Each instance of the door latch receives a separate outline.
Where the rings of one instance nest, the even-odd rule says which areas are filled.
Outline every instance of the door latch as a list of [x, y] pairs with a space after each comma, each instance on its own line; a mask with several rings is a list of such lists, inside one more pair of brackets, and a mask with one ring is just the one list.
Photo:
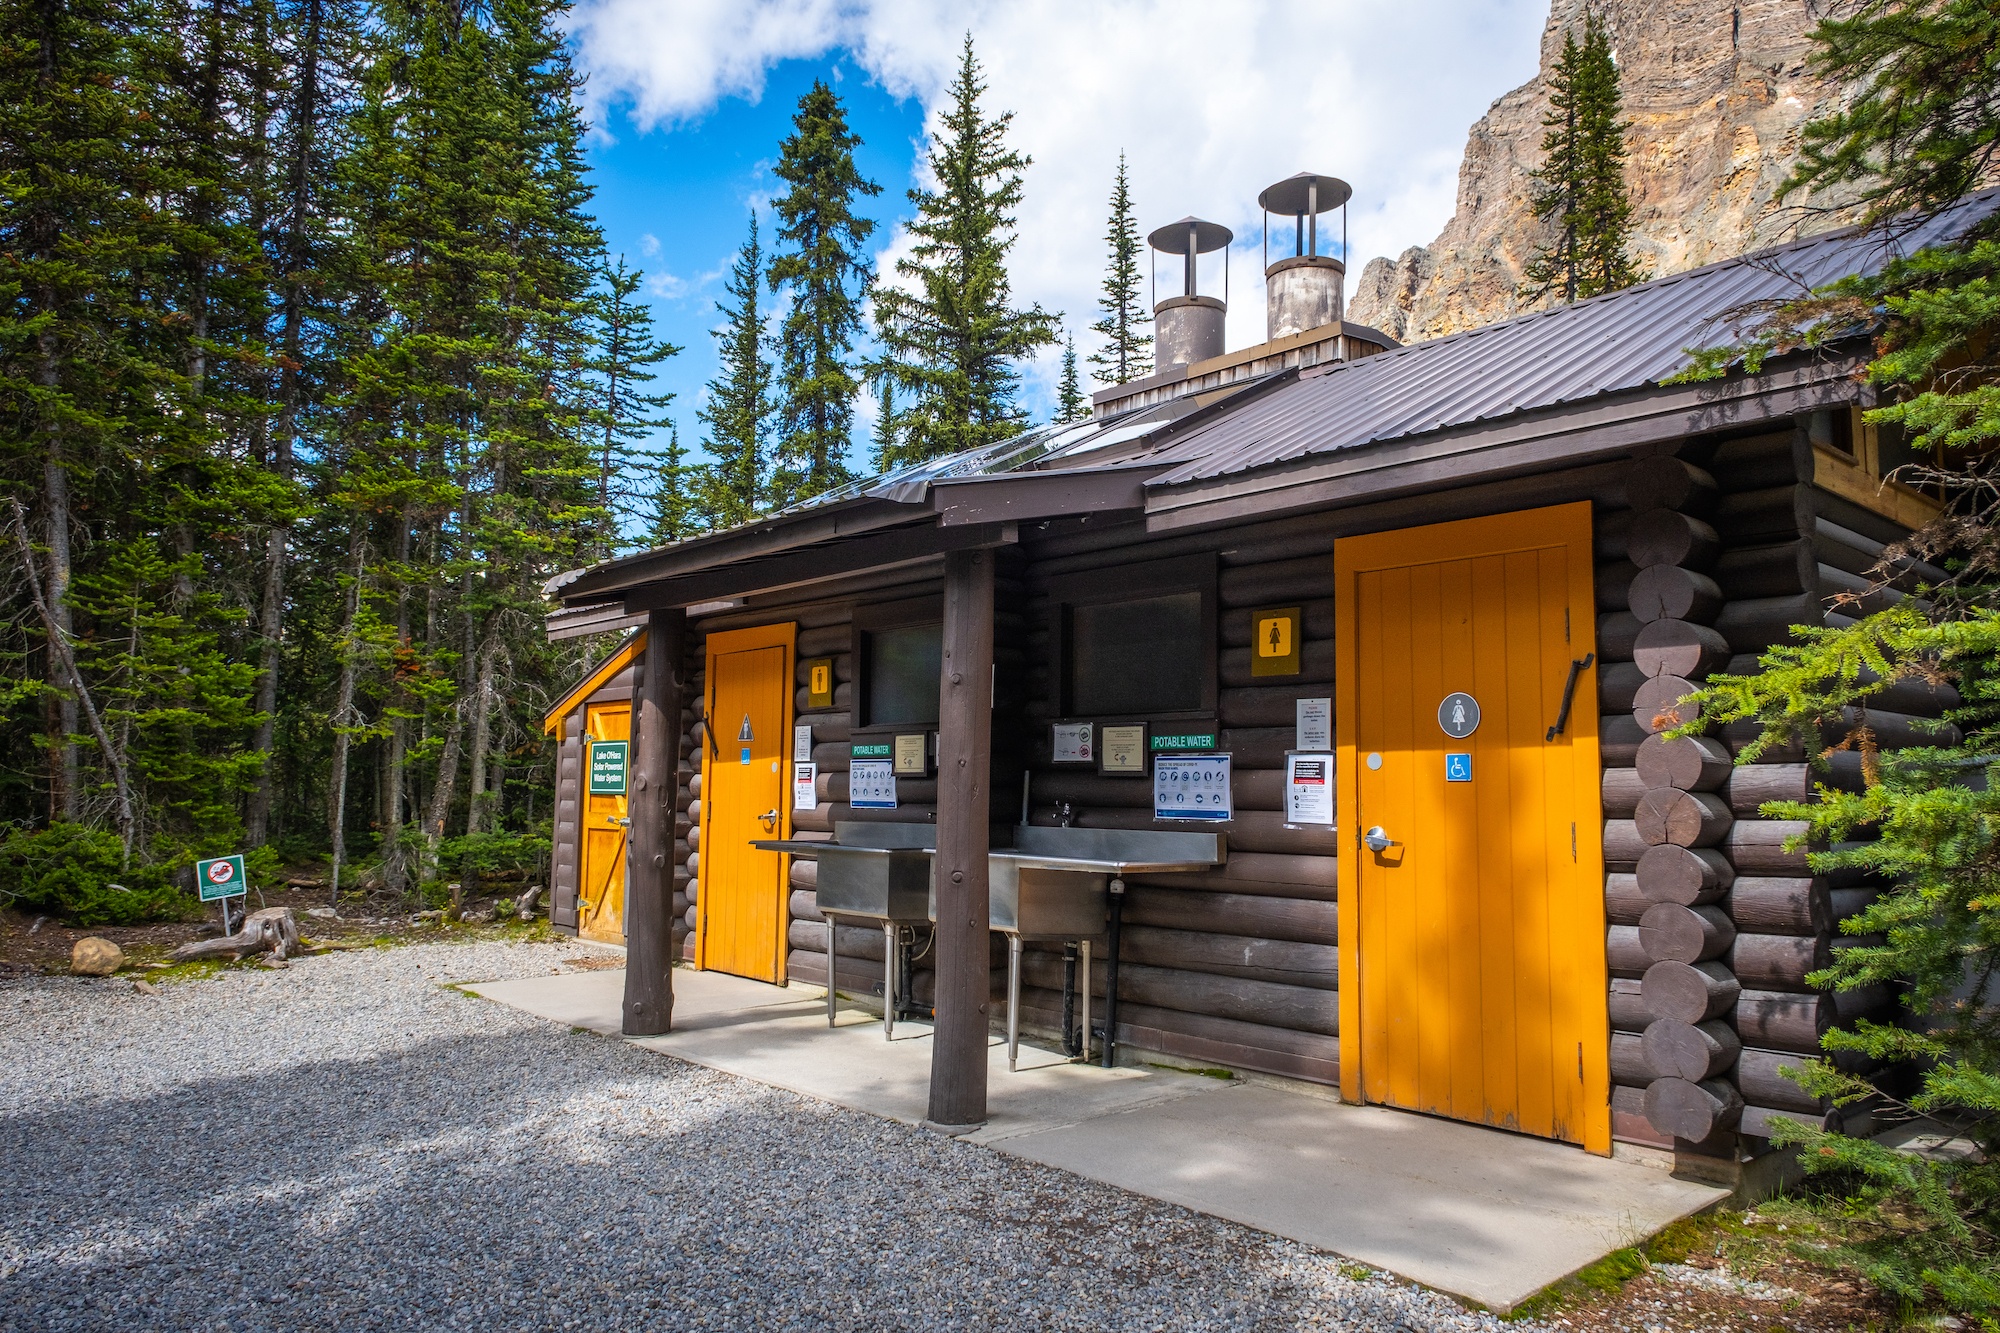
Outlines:
[[1561, 705], [1557, 719], [1548, 729], [1545, 740], [1551, 742], [1564, 732], [1572, 707], [1574, 692], [1581, 673], [1590, 667], [1594, 660], [1594, 653], [1587, 653], [1584, 658], [1572, 660], [1563, 693]]
[[1370, 851], [1380, 854], [1391, 847], [1402, 845], [1387, 836], [1386, 831], [1382, 826], [1378, 825], [1369, 828], [1364, 835], [1364, 842]]
[[778, 810], [774, 808], [756, 817], [764, 824], [767, 832], [774, 831], [778, 818]]

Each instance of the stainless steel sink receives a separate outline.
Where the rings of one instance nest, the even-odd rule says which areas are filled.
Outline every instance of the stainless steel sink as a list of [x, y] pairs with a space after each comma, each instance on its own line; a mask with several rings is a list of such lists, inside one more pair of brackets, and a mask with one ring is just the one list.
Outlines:
[[[1106, 1060], [1110, 1062], [1115, 1015], [1117, 904], [1122, 899], [1122, 875], [1205, 870], [1226, 860], [1225, 835], [1211, 832], [1136, 830], [1018, 825], [1013, 829], [1013, 845], [989, 851], [989, 928], [1009, 937], [1008, 1036], [1010, 1070], [1016, 1064], [1021, 955], [1024, 940], [1077, 942], [1082, 954], [1082, 976], [1088, 978], [1091, 943], [1110, 935], [1113, 978], [1108, 994]], [[897, 928], [904, 923], [936, 920], [935, 825], [837, 822], [835, 842], [757, 840], [752, 846], [819, 860], [817, 906], [828, 919], [829, 968], [828, 1017], [834, 1021], [834, 917], [848, 915], [882, 922], [887, 938], [885, 993], [886, 1033], [893, 1033]], [[1084, 1052], [1089, 1053], [1089, 986], [1083, 987]]]
[[930, 886], [936, 831], [932, 825], [840, 821], [835, 826], [836, 841], [758, 840], [752, 846], [818, 860], [816, 903], [828, 922], [828, 1022], [832, 1026], [836, 1015], [837, 918], [857, 918], [877, 922], [885, 933], [884, 1009], [885, 1037], [892, 1037], [897, 1005], [896, 979], [901, 927], [930, 921]]

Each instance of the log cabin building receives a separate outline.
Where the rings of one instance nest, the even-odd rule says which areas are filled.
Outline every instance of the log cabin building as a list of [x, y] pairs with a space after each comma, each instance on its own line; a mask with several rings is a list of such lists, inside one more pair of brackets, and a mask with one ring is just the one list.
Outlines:
[[[1939, 575], [1914, 564], [1888, 589], [1867, 577], [1885, 548], [1934, 512], [1931, 498], [1887, 478], [1908, 450], [1864, 421], [1866, 336], [1707, 383], [1671, 384], [1693, 348], [1731, 339], [1746, 306], [1882, 264], [1996, 207], [1991, 193], [1914, 233], [1826, 235], [1411, 347], [1339, 320], [1341, 265], [1303, 237], [1347, 192], [1330, 177], [1300, 177], [1265, 192], [1270, 210], [1299, 219], [1300, 254], [1271, 264], [1269, 340], [1233, 354], [1221, 349], [1222, 301], [1195, 292], [1195, 257], [1227, 246], [1227, 231], [1189, 218], [1150, 238], [1186, 264], [1185, 294], [1158, 303], [1160, 372], [1097, 394], [1090, 419], [860, 482], [794, 510], [555, 579], [552, 635], [638, 630], [563, 706], [562, 737], [594, 735], [585, 698], [622, 678], [639, 703], [630, 826], [628, 1032], [664, 1031], [671, 1011], [664, 957], [774, 983], [829, 984], [814, 861], [751, 848], [757, 838], [829, 839], [843, 822], [933, 825], [938, 922], [910, 973], [908, 1000], [936, 1010], [932, 1118], [948, 1124], [983, 1119], [986, 1039], [1006, 968], [985, 926], [986, 856], [1022, 823], [1117, 829], [1191, 828], [1162, 807], [1162, 764], [1221, 756], [1227, 799], [1198, 825], [1226, 832], [1226, 860], [1206, 871], [1133, 876], [1124, 887], [1113, 1034], [1122, 1048], [1335, 1086], [1341, 1095], [1611, 1150], [1615, 1140], [1673, 1149], [1688, 1168], [1734, 1180], [1780, 1118], [1843, 1119], [1781, 1075], [1838, 1019], [1890, 1009], [1888, 993], [1821, 994], [1804, 981], [1843, 942], [1836, 926], [1879, 886], [1814, 874], [1763, 803], [1860, 778], [1844, 753], [1819, 770], [1800, 752], [1733, 766], [1747, 733], [1667, 739], [1685, 693], [1713, 672], [1745, 672], [1795, 625], [1827, 624]], [[1919, 743], [1952, 694], [1899, 684], [1865, 718], [1881, 744]], [[1064, 1028], [1062, 949], [1028, 946], [1020, 1002], [1028, 1023]], [[841, 927], [834, 985], [879, 994], [885, 935]], [[558, 921], [584, 929], [576, 896], [557, 894]], [[1100, 953], [1087, 983], [1101, 1007], [1109, 971]]]

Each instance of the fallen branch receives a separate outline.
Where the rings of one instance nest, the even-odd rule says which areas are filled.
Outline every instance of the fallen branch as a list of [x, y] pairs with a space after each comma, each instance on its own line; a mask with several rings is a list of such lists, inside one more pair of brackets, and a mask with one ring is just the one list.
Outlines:
[[226, 957], [236, 960], [259, 953], [271, 952], [276, 960], [282, 962], [300, 949], [300, 938], [294, 910], [288, 906], [262, 909], [247, 915], [238, 934], [216, 939], [192, 941], [177, 948], [170, 956], [176, 962]]
[[51, 608], [45, 598], [35, 567], [34, 550], [26, 527], [24, 511], [18, 499], [10, 497], [14, 529], [20, 546], [31, 597], [45, 626], [48, 645], [68, 676], [113, 775], [117, 797], [117, 819], [123, 845], [123, 860], [128, 867], [136, 830], [136, 819], [123, 755], [114, 745], [98, 713], [67, 640], [61, 634]]

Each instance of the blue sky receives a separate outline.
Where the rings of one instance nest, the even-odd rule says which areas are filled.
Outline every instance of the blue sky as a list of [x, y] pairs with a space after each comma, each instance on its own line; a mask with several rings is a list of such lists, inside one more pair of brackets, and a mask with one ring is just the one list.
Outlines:
[[722, 283], [745, 238], [750, 208], [757, 207], [767, 251], [772, 241], [767, 201], [783, 185], [770, 174], [798, 99], [817, 77], [835, 84], [864, 143], [856, 158], [863, 173], [884, 188], [861, 209], [879, 220], [878, 238], [886, 240], [910, 211], [905, 195], [923, 134], [923, 108], [914, 98], [894, 96], [830, 60], [786, 60], [771, 70], [760, 98], [724, 97], [707, 114], [677, 126], [640, 130], [625, 107], [611, 108], [591, 153], [598, 217], [614, 260], [620, 254], [645, 273], [656, 333], [684, 350], [661, 367], [655, 388], [677, 395], [665, 413], [681, 425], [683, 443], [698, 445], [702, 428], [694, 416], [704, 385], [718, 370], [713, 339]]
[[[797, 99], [817, 76], [835, 84], [864, 143], [860, 165], [884, 190], [868, 207], [879, 220], [877, 272], [892, 272], [930, 117], [955, 71], [961, 37], [970, 31], [988, 83], [987, 111], [1016, 113], [1009, 141], [1032, 156], [1011, 270], [1017, 300], [1064, 315], [1085, 355], [1102, 270], [1108, 194], [1120, 150], [1127, 154], [1141, 231], [1191, 213], [1233, 228], [1229, 347], [1249, 346], [1264, 336], [1256, 192], [1301, 169], [1336, 174], [1353, 183], [1351, 285], [1367, 258], [1428, 242], [1451, 216], [1467, 129], [1497, 98], [1534, 76], [1550, 0], [1234, 0], [1226, 7], [1199, 0], [578, 0], [570, 31], [592, 118], [595, 208], [612, 250], [646, 271], [658, 333], [686, 349], [661, 370], [685, 444], [699, 446], [701, 386], [715, 374], [715, 302], [754, 205], [763, 206], [778, 183], [769, 175]], [[1023, 368], [1023, 405], [1041, 419], [1050, 412], [1058, 355], [1052, 349]], [[857, 454], [872, 406], [863, 401]]]

